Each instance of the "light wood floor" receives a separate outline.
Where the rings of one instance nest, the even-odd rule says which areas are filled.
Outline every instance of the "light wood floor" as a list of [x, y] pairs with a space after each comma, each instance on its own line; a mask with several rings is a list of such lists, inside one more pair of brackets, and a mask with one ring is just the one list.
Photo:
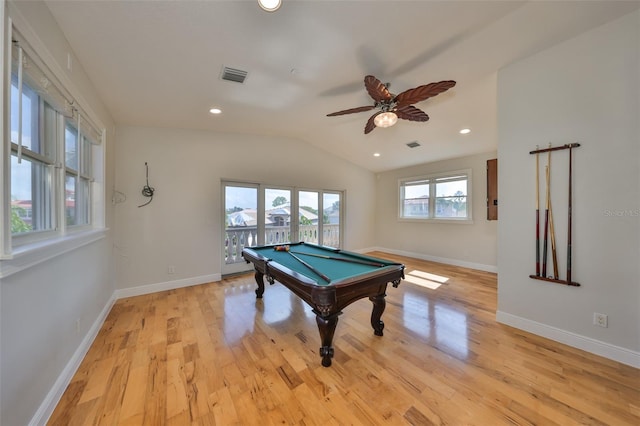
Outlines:
[[[209, 284], [118, 300], [50, 420], [50, 424], [213, 425], [295, 424], [306, 425], [376, 424], [519, 425], [640, 425], [640, 371], [500, 324], [496, 323], [496, 275], [380, 253], [371, 254], [406, 263], [409, 280], [430, 284], [446, 280], [437, 290], [402, 281], [399, 288], [388, 287], [387, 307], [382, 317], [386, 325], [383, 338], [374, 335], [369, 323], [371, 304], [366, 298], [346, 308], [339, 320], [334, 341], [335, 355], [331, 368], [320, 366], [318, 329], [311, 309], [280, 284], [268, 285], [263, 300], [256, 300], [253, 273]], [[413, 271], [427, 272], [436, 276], [422, 275]]]

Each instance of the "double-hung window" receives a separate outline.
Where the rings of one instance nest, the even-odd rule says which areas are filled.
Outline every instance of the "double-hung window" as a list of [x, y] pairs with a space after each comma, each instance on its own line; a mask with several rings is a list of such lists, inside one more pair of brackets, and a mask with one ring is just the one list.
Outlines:
[[4, 213], [10, 216], [0, 224], [1, 235], [0, 257], [10, 259], [15, 247], [26, 247], [35, 242], [56, 241], [78, 231], [100, 227], [100, 214], [96, 215], [93, 210], [102, 203], [93, 199], [96, 166], [102, 157], [103, 128], [93, 121], [51, 70], [57, 67], [46, 64], [26, 40], [13, 28], [11, 48], [11, 73], [6, 82], [8, 89], [6, 93], [10, 113], [3, 117], [10, 128], [10, 138], [2, 166], [9, 168], [9, 173], [0, 176], [1, 184], [11, 191], [4, 193], [2, 202], [11, 205]]
[[91, 203], [90, 194], [90, 186], [92, 179], [92, 157], [91, 153], [93, 144], [89, 138], [77, 130], [82, 127], [78, 122], [67, 119], [65, 122], [64, 140], [65, 152], [65, 218], [67, 226], [82, 225], [86, 225], [90, 223], [90, 207]]
[[465, 170], [448, 173], [402, 179], [399, 182], [399, 218], [413, 220], [430, 220], [434, 219], [458, 221], [468, 221], [472, 220], [471, 211], [471, 170]]
[[51, 230], [54, 226], [54, 201], [53, 197], [54, 181], [53, 167], [56, 161], [55, 138], [55, 118], [51, 108], [30, 86], [24, 83], [19, 84], [17, 76], [12, 76], [11, 83], [11, 207], [11, 234], [21, 234]]

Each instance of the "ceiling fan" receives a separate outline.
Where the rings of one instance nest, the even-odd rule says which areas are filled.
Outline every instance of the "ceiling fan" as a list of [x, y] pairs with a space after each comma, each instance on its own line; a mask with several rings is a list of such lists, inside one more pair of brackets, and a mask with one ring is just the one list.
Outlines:
[[429, 120], [429, 116], [424, 112], [412, 105], [435, 96], [455, 86], [456, 82], [451, 80], [436, 82], [410, 89], [403, 92], [397, 95], [392, 94], [388, 89], [389, 85], [383, 83], [375, 77], [371, 75], [367, 75], [364, 79], [365, 88], [374, 101], [373, 106], [366, 106], [358, 107], [327, 114], [327, 116], [336, 116], [373, 110], [378, 108], [378, 111], [370, 117], [365, 126], [364, 133], [368, 134], [376, 127], [389, 127], [393, 125], [397, 122], [398, 118], [413, 121], [424, 122]]

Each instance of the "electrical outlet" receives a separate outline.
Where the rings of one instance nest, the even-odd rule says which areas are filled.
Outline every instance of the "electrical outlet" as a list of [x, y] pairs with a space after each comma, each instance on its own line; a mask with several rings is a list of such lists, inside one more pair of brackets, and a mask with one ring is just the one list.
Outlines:
[[593, 323], [594, 325], [606, 328], [608, 327], [608, 316], [605, 314], [598, 313], [594, 313], [593, 319]]
[[169, 274], [175, 274], [176, 270], [175, 271], [175, 266], [171, 265], [169, 267], [168, 265], [167, 272]]
[[76, 324], [76, 334], [79, 334], [80, 332], [80, 318], [77, 318], [76, 321], [75, 326]]

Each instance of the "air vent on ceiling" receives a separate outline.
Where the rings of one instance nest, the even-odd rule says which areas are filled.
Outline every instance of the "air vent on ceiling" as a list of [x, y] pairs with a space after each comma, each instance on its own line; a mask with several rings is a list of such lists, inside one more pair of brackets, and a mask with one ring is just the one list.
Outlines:
[[409, 148], [415, 148], [421, 146], [417, 141], [412, 141], [414, 142], [410, 142], [406, 144]]
[[241, 70], [224, 66], [223, 66], [221, 75], [221, 79], [223, 80], [235, 82], [242, 83], [244, 82], [249, 72]]

